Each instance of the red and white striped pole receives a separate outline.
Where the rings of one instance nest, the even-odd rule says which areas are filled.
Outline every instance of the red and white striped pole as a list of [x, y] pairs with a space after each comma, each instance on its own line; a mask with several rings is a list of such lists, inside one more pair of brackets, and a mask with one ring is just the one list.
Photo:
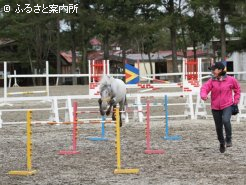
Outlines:
[[72, 150], [64, 150], [59, 152], [60, 155], [69, 155], [78, 154], [81, 152], [77, 151], [77, 120], [78, 122], [77, 113], [77, 106], [78, 108], [77, 102], [74, 102], [73, 105], [73, 129], [72, 144]]
[[150, 140], [150, 103], [148, 99], [146, 102], [147, 106], [146, 104], [146, 147], [147, 149], [145, 150], [145, 154], [163, 154], [164, 152], [164, 150], [155, 150], [151, 149]]

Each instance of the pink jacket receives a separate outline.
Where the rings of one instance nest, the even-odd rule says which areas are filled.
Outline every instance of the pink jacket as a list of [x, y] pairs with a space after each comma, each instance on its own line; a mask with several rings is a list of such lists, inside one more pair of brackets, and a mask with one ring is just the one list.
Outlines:
[[[231, 106], [233, 104], [237, 104], [239, 103], [240, 95], [240, 86], [238, 82], [233, 76], [224, 75], [221, 80], [219, 80], [212, 78], [207, 81], [201, 88], [200, 93], [201, 99], [206, 100], [209, 93], [211, 90], [211, 108], [215, 110], [222, 110], [227, 107]], [[234, 92], [234, 98], [233, 95], [233, 90]]]

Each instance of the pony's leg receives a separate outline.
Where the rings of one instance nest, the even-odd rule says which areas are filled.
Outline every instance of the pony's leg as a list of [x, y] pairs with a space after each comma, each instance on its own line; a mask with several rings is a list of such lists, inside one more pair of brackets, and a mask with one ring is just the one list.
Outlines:
[[120, 128], [122, 125], [122, 118], [123, 114], [122, 113], [124, 112], [121, 112], [125, 110], [125, 109], [123, 101], [122, 101], [120, 102], [119, 103], [120, 107], [119, 111], [120, 109]]
[[107, 108], [106, 114], [107, 116], [110, 115], [111, 109], [112, 109], [112, 105], [111, 103], [108, 109]]
[[122, 112], [120, 112], [120, 127], [122, 127]]
[[112, 114], [112, 120], [115, 121], [116, 120], [115, 113], [116, 105], [113, 105], [113, 108], [114, 110]]
[[[123, 119], [125, 119], [125, 114], [127, 113], [125, 112], [126, 108], [125, 108], [125, 104], [124, 101], [119, 102], [120, 108], [119, 109], [121, 111], [121, 113], [123, 113], [123, 114], [121, 114], [121, 116]], [[123, 112], [124, 112], [124, 113]]]
[[115, 100], [116, 99], [112, 98], [109, 103], [110, 105], [106, 113], [107, 116], [111, 114], [110, 113], [113, 105], [114, 107], [115, 104]]
[[104, 114], [104, 111], [102, 109], [101, 104], [102, 106], [102, 102], [101, 97], [98, 101], [99, 105], [99, 108], [101, 116], [105, 115]]

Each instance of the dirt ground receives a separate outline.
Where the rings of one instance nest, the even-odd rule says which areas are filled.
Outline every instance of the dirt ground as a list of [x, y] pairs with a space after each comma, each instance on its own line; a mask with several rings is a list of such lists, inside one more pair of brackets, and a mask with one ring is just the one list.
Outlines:
[[[219, 144], [217, 140], [213, 120], [211, 119], [206, 120], [204, 119], [194, 120], [179, 118], [169, 120], [169, 135], [178, 135], [182, 137], [182, 140], [176, 141], [169, 141], [162, 139], [165, 135], [165, 120], [151, 120], [151, 144], [153, 149], [161, 149], [165, 150], [165, 154], [148, 155], [143, 153], [146, 148], [145, 133], [145, 124], [136, 122], [131, 118], [129, 123], [125, 123], [121, 129], [121, 158], [122, 168], [139, 168], [140, 172], [137, 174], [125, 174], [115, 175], [113, 172], [116, 167], [115, 142], [115, 125], [106, 125], [106, 136], [109, 141], [90, 141], [86, 137], [95, 136], [100, 136], [101, 129], [99, 125], [79, 125], [78, 146], [80, 154], [67, 156], [57, 155], [59, 150], [69, 149], [71, 147], [72, 125], [60, 125], [36, 124], [32, 126], [32, 134], [33, 152], [32, 157], [33, 169], [37, 170], [37, 174], [30, 176], [11, 176], [6, 173], [11, 170], [26, 170], [26, 128], [25, 124], [12, 125], [4, 125], [0, 132], [0, 185], [62, 185], [66, 184], [73, 185], [90, 185], [94, 184], [99, 185], [143, 185], [152, 184], [156, 185], [171, 184], [177, 185], [204, 184], [230, 184], [242, 185], [246, 184], [246, 134], [245, 121], [240, 123], [232, 122], [233, 134], [233, 147], [227, 149], [223, 155], [219, 151]], [[57, 87], [51, 87], [51, 95], [70, 95], [87, 94], [87, 86], [61, 86]], [[1, 118], [5, 121], [16, 121], [25, 119], [25, 112], [15, 112], [10, 114], [4, 114]], [[33, 112], [33, 119], [38, 120], [46, 119], [48, 116], [48, 112]], [[45, 103], [36, 103], [34, 105], [22, 104], [15, 104], [11, 107], [40, 107], [45, 106]], [[177, 112], [183, 112], [182, 108], [170, 108], [170, 114]], [[151, 114], [155, 114], [160, 113], [161, 109], [156, 110], [151, 108]], [[84, 105], [89, 105], [90, 101], [79, 102]], [[245, 92], [245, 84], [242, 84], [242, 91]], [[179, 99], [169, 101], [185, 101]], [[34, 88], [39, 90], [39, 87]]]

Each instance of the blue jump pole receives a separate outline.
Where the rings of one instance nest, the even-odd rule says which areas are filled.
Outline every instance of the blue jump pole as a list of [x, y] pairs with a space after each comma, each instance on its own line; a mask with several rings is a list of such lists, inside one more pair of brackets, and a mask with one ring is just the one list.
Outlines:
[[102, 116], [101, 127], [101, 137], [95, 137], [87, 138], [88, 140], [95, 141], [107, 141], [108, 139], [109, 138], [105, 138], [105, 120], [106, 120], [105, 116]]
[[168, 119], [168, 99], [166, 94], [164, 100], [165, 117], [166, 119], [164, 120], [166, 120], [165, 135], [167, 135], [162, 138], [165, 140], [181, 140], [182, 138], [183, 137], [176, 135], [178, 136], [169, 136], [169, 132]]

